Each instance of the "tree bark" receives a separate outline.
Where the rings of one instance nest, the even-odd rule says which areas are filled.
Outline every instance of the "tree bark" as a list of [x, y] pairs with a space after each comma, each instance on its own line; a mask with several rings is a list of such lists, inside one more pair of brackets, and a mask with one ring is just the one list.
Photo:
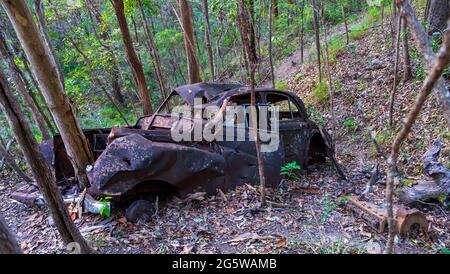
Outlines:
[[245, 32], [248, 30], [247, 24], [244, 0], [240, 0], [239, 3], [238, 19], [240, 22], [239, 26], [240, 26], [241, 35], [243, 39], [244, 45], [246, 51], [250, 69], [250, 81], [251, 103], [251, 116], [253, 128], [252, 128], [255, 140], [255, 144], [258, 163], [258, 168], [260, 180], [261, 206], [266, 206], [265, 172], [263, 159], [260, 149], [260, 143], [258, 130], [257, 123], [256, 100], [255, 95], [255, 71], [256, 61], [253, 57], [251, 46], [248, 37], [248, 33]]
[[203, 9], [205, 24], [205, 41], [208, 55], [210, 70], [210, 77], [211, 81], [215, 81], [215, 75], [214, 62], [212, 48], [211, 44], [210, 25], [209, 19], [208, 2], [207, 0], [203, 0]]
[[393, 123], [393, 115], [395, 99], [396, 89], [397, 91], [398, 75], [398, 69], [400, 53], [400, 49], [401, 27], [401, 20], [402, 16], [398, 13], [397, 18], [398, 19], [397, 24], [398, 27], [397, 32], [396, 44], [395, 53], [394, 76], [393, 85], [390, 97], [389, 116], [389, 125], [392, 129]]
[[154, 62], [156, 75], [158, 80], [159, 87], [162, 94], [163, 99], [167, 98], [168, 94], [165, 85], [164, 81], [165, 82], [163, 74], [160, 60], [158, 51], [154, 41], [153, 32], [153, 31], [149, 26], [148, 22], [143, 9], [142, 1], [140, 0], [139, 1], [139, 7], [142, 17], [144, 21], [144, 26], [147, 37], [147, 43], [146, 43], [152, 56]]
[[[33, 180], [28, 176], [19, 168], [15, 162], [14, 158], [12, 157], [11, 156], [6, 148], [1, 144], [0, 145], [0, 155], [4, 160], [9, 167], [16, 172], [18, 176], [22, 178], [25, 182], [31, 183]], [[0, 73], [4, 73], [2, 72], [0, 72]], [[1, 167], [1, 163], [0, 165]]]
[[49, 53], [50, 51], [40, 37], [30, 11], [24, 0], [2, 0], [1, 2], [9, 17], [26, 54], [32, 65], [32, 69], [47, 104], [50, 110], [64, 142], [67, 153], [75, 171], [79, 183], [83, 186], [89, 186], [86, 174], [86, 166], [92, 163], [94, 159], [87, 140], [84, 135], [73, 112], [73, 108], [58, 77], [57, 67], [55, 61]]
[[[343, 17], [345, 29], [346, 35], [346, 44], [349, 45], [349, 36], [347, 20], [345, 11], [344, 6], [341, 2], [341, 12]], [[383, 27], [383, 22], [382, 25]]]
[[300, 39], [301, 43], [301, 62], [303, 65], [304, 61], [304, 17], [305, 1], [307, 0], [302, 0], [301, 15], [301, 35]]
[[196, 45], [194, 37], [192, 18], [190, 6], [188, 0], [178, 0], [179, 7], [180, 11], [180, 16], [179, 20], [183, 32], [185, 51], [187, 60], [188, 68], [188, 73], [189, 83], [192, 84], [197, 83], [202, 81], [200, 74], [200, 68], [196, 53]]
[[316, 0], [312, 0], [313, 14], [313, 22], [315, 34], [315, 41], [317, 56], [318, 69], [319, 83], [322, 82], [322, 75], [321, 60], [320, 41], [320, 33], [318, 13], [318, 7], [316, 3]]
[[[406, 139], [420, 112], [424, 103], [430, 95], [440, 78], [442, 73], [450, 62], [450, 33], [448, 30], [444, 35], [444, 39], [443, 44], [433, 65], [419, 92], [413, 105], [410, 110], [401, 130], [396, 136], [391, 148], [391, 153], [388, 162], [388, 172], [386, 196], [386, 202], [388, 206], [387, 210], [388, 214], [389, 234], [386, 250], [387, 253], [392, 253], [393, 249], [394, 239], [396, 232], [396, 226], [392, 208], [394, 183], [397, 167], [397, 162], [401, 145], [405, 139]], [[404, 7], [409, 8], [411, 7], [408, 2]]]
[[123, 104], [124, 100], [122, 93], [122, 79], [119, 66], [116, 57], [115, 50], [110, 46], [106, 44], [112, 39], [107, 31], [111, 31], [109, 25], [102, 31], [101, 27], [99, 30], [99, 34], [96, 29], [95, 24], [99, 24], [101, 26], [105, 26], [97, 0], [88, 0], [87, 2], [90, 6], [86, 6], [87, 12], [92, 22], [93, 26], [92, 26], [94, 34], [101, 45], [108, 53], [110, 57], [111, 61], [111, 69], [110, 67], [109, 72], [111, 79], [111, 84], [113, 91], [114, 98], [120, 103]]
[[[273, 62], [272, 45], [272, 12], [269, 12], [269, 54], [270, 68], [271, 76], [271, 80], [272, 88], [275, 88], [275, 83], [274, 66]], [[270, 4], [270, 6], [269, 11], [272, 9], [273, 0], [269, 0]]]
[[16, 239], [16, 237], [10, 230], [8, 226], [6, 221], [0, 213], [0, 254], [21, 254], [22, 252], [21, 248], [20, 248]]
[[133, 46], [133, 42], [130, 34], [125, 15], [124, 10], [124, 5], [123, 0], [112, 0], [115, 12], [118, 22], [126, 52], [127, 57], [130, 63], [134, 79], [136, 83], [139, 96], [143, 107], [144, 115], [149, 115], [153, 113], [151, 102], [142, 65], [139, 59]]
[[[417, 48], [425, 61], [427, 71], [430, 70], [434, 62], [435, 55], [430, 45], [430, 40], [425, 30], [415, 14], [414, 10], [407, 0], [395, 0], [400, 3], [401, 9], [403, 14], [406, 18], [409, 26], [412, 32], [413, 37]], [[439, 101], [442, 112], [447, 121], [447, 126], [450, 130], [450, 93], [448, 89], [444, 86], [444, 81], [440, 78], [435, 86], [437, 92], [437, 96]]]
[[33, 0], [34, 5], [39, 28], [43, 39], [45, 41], [47, 48], [51, 50], [50, 51], [56, 63], [59, 78], [63, 86], [64, 88], [65, 86], [64, 77], [58, 57], [52, 46], [50, 41], [51, 41], [48, 31], [47, 22], [44, 13], [44, 9], [43, 4], [41, 0]]
[[[56, 181], [44, 157], [40, 151], [37, 143], [14, 95], [9, 86], [4, 75], [0, 71], [0, 105], [16, 138], [24, 154], [25, 158], [33, 173], [38, 185], [39, 189], [42, 193], [50, 211], [57, 228], [63, 240], [67, 244], [73, 242], [77, 242], [80, 246], [82, 253], [92, 253], [93, 251], [84, 239], [71, 219], [65, 206], [60, 192], [56, 184]], [[7, 0], [2, 2], [4, 4], [9, 2]], [[19, 10], [13, 9], [14, 13]], [[24, 15], [21, 19], [26, 20]]]
[[407, 81], [412, 78], [411, 61], [410, 62], [409, 46], [408, 37], [409, 37], [406, 19], [402, 15], [402, 44], [403, 48], [404, 66], [404, 81]]
[[4, 61], [7, 65], [9, 73], [16, 88], [19, 93], [24, 100], [27, 106], [30, 110], [33, 118], [42, 136], [42, 140], [49, 140], [50, 138], [44, 118], [40, 112], [31, 95], [30, 95], [23, 78], [21, 78], [20, 70], [16, 65], [12, 57], [9, 55], [4, 38], [0, 32], [0, 53], [2, 56]]
[[430, 35], [436, 32], [443, 33], [447, 25], [446, 23], [450, 13], [450, 5], [449, 0], [431, 0], [428, 13], [427, 28]]

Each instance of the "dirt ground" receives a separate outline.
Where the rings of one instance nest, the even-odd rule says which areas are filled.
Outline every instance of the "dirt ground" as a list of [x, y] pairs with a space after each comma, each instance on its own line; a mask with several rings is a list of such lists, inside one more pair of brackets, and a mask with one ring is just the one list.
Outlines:
[[[374, 148], [366, 131], [368, 125], [381, 136], [379, 141], [386, 151], [393, 136], [390, 129], [386, 127], [389, 89], [392, 82], [392, 50], [389, 39], [379, 39], [389, 34], [379, 28], [374, 28], [346, 50], [338, 54], [333, 69], [333, 82], [336, 87], [335, 105], [337, 157], [347, 174], [348, 181], [340, 180], [329, 162], [300, 171], [299, 181], [285, 181], [276, 189], [269, 190], [269, 208], [259, 209], [259, 196], [255, 187], [247, 185], [228, 191], [224, 195], [207, 196], [202, 201], [173, 199], [156, 214], [150, 222], [127, 223], [122, 208], [113, 207], [110, 219], [88, 214], [75, 221], [84, 236], [99, 252], [106, 253], [378, 253], [383, 250], [387, 234], [376, 232], [361, 220], [353, 216], [347, 205], [346, 199], [348, 194], [358, 195], [365, 187], [369, 179], [367, 174], [375, 163], [379, 163], [384, 174], [385, 162]], [[4, 169], [0, 175], [0, 210], [17, 236], [23, 250], [27, 253], [68, 253], [44, 207], [30, 207], [10, 199], [10, 194], [24, 184], [8, 171]], [[435, 97], [431, 97], [425, 107], [418, 122], [403, 148], [401, 156], [401, 168], [408, 178], [417, 179], [421, 173], [421, 156], [436, 137], [441, 137], [443, 143], [442, 162], [449, 161], [449, 139], [442, 134], [446, 128]], [[450, 230], [449, 209], [442, 205], [432, 204], [421, 207], [429, 222], [428, 232], [408, 237], [396, 239], [396, 253], [441, 253], [443, 247], [450, 248]], [[314, 113], [314, 118], [323, 118], [328, 128], [331, 128], [328, 104], [321, 105], [315, 103], [310, 91], [315, 82], [316, 71], [313, 64], [298, 68], [287, 81], [291, 90], [299, 94], [305, 101], [308, 107], [315, 106], [321, 114]], [[400, 84], [396, 99], [395, 128], [400, 127], [400, 122], [418, 90], [420, 83], [409, 80]], [[383, 175], [368, 196], [368, 200], [379, 205], [383, 205], [385, 180]], [[349, 126], [345, 121], [351, 118], [356, 122]], [[377, 68], [373, 68], [374, 59], [379, 60]]]

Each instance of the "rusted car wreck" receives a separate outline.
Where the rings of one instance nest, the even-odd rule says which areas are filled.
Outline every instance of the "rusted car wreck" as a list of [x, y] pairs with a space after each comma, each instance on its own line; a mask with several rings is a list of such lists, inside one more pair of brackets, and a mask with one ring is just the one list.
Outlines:
[[[227, 130], [235, 131], [240, 130], [245, 132], [245, 140], [239, 140], [207, 141], [203, 139], [196, 141], [174, 141], [170, 131], [178, 120], [171, 112], [174, 106], [183, 104], [194, 109], [194, 99], [201, 99], [202, 107], [213, 106], [222, 107], [228, 105], [246, 106], [250, 104], [250, 91], [248, 87], [236, 84], [221, 84], [199, 83], [175, 88], [153, 115], [140, 118], [134, 127], [114, 127], [110, 129], [90, 129], [84, 131], [97, 161], [87, 169], [91, 187], [89, 191], [92, 195], [110, 196], [118, 200], [128, 200], [153, 194], [170, 193], [182, 196], [194, 191], [204, 191], [208, 193], [214, 193], [219, 189], [225, 190], [246, 183], [253, 184], [258, 182], [258, 171], [254, 139], [250, 138], [248, 116], [242, 121], [233, 121], [223, 124], [223, 133]], [[270, 152], [263, 153], [266, 175], [266, 185], [276, 187], [280, 181], [280, 169], [284, 163], [295, 161], [303, 168], [314, 162], [323, 161], [328, 157], [342, 175], [333, 156], [334, 152], [330, 136], [323, 128], [309, 119], [303, 103], [300, 98], [293, 93], [279, 90], [262, 88], [256, 90], [256, 105], [276, 106], [280, 108], [278, 119], [280, 142], [276, 149]], [[74, 173], [64, 149], [64, 145], [60, 136], [55, 136], [52, 147], [47, 147], [47, 159], [54, 167], [56, 178], [61, 182], [73, 177]], [[191, 119], [183, 117], [192, 127], [197, 123], [206, 123], [204, 119]]]

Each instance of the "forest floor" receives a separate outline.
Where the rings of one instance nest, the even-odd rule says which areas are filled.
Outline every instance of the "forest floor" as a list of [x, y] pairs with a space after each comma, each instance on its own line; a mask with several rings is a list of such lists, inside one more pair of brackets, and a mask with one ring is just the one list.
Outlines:
[[[127, 223], [122, 208], [113, 208], [111, 218], [106, 219], [99, 216], [86, 214], [75, 222], [87, 240], [101, 253], [378, 253], [383, 250], [387, 234], [376, 232], [362, 221], [354, 217], [346, 206], [346, 193], [360, 194], [368, 182], [367, 173], [376, 162], [380, 163], [381, 171], [385, 171], [385, 162], [378, 154], [366, 132], [368, 126], [378, 133], [377, 140], [386, 150], [399, 126], [400, 122], [419, 89], [420, 81], [409, 80], [400, 83], [396, 98], [395, 131], [387, 127], [388, 98], [393, 79], [393, 52], [388, 31], [375, 26], [362, 34], [345, 49], [338, 52], [332, 66], [333, 83], [336, 90], [335, 100], [337, 157], [347, 174], [348, 181], [341, 181], [328, 163], [311, 167], [301, 172], [299, 181], [283, 183], [279, 189], [270, 190], [268, 199], [284, 206], [259, 209], [259, 195], [254, 187], [245, 185], [226, 192], [225, 197], [218, 194], [199, 201], [173, 199], [155, 215], [150, 222]], [[25, 253], [67, 253], [55, 228], [49, 220], [47, 209], [29, 206], [10, 200], [10, 194], [23, 185], [12, 175], [5, 171], [0, 175], [0, 210], [17, 236]], [[421, 173], [421, 156], [436, 137], [440, 137], [443, 144], [442, 161], [447, 164], [449, 160], [449, 136], [436, 99], [433, 95], [428, 101], [412, 133], [403, 147], [400, 159], [401, 167], [408, 178], [418, 178]], [[396, 253], [437, 253], [444, 247], [450, 248], [450, 229], [449, 210], [437, 205], [430, 205], [420, 209], [425, 213], [430, 224], [428, 233], [422, 233], [410, 238], [396, 238]], [[313, 119], [331, 128], [328, 103], [319, 102], [312, 92], [316, 79], [316, 65], [311, 62], [300, 67], [286, 80], [290, 89], [303, 98]], [[368, 196], [369, 201], [381, 205], [384, 199], [385, 177], [383, 177]]]

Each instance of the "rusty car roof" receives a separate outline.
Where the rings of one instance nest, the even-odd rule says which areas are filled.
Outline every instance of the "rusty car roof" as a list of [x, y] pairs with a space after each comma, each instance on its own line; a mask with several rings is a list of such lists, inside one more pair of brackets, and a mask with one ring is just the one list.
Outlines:
[[[202, 82], [200, 83], [190, 84], [181, 86], [174, 89], [174, 91], [182, 97], [186, 103], [190, 105], [194, 105], [194, 98], [200, 98], [202, 97], [206, 99], [208, 103], [211, 103], [217, 105], [221, 105], [224, 99], [234, 96], [246, 94], [250, 93], [250, 87], [237, 83], [233, 84], [226, 84], [212, 83]], [[295, 94], [291, 92], [287, 91], [283, 91], [271, 88], [256, 88], [255, 91], [256, 93], [261, 92], [269, 92], [271, 91], [281, 93], [288, 94], [292, 96], [301, 102], [300, 98]]]

